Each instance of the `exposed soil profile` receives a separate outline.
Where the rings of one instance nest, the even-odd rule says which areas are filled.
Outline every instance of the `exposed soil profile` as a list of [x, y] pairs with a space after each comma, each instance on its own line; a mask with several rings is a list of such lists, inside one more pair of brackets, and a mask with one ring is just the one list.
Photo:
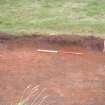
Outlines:
[[[1, 33], [0, 36], [0, 105], [16, 105], [16, 103], [22, 101], [28, 95], [37, 87], [36, 93], [32, 93], [34, 95], [36, 94], [35, 99], [31, 97], [27, 102], [28, 105], [105, 105], [105, 53], [103, 53], [104, 44], [104, 40], [98, 38], [92, 37], [68, 36], [45, 36], [37, 35], [17, 37], [18, 36], [11, 36], [7, 34]], [[24, 91], [27, 87], [27, 85], [29, 89], [24, 93]], [[53, 52], [58, 50], [58, 53]], [[33, 100], [34, 101], [36, 102], [32, 104]], [[69, 52], [73, 52], [74, 53], [69, 53]], [[42, 51], [44, 52], [39, 52]], [[48, 51], [50, 52], [45, 52]]]

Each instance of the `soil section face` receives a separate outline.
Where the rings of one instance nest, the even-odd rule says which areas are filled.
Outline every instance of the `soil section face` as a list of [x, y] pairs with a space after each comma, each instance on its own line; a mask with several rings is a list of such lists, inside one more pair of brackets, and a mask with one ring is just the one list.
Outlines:
[[[37, 93], [36, 98], [41, 92], [41, 94], [37, 99], [35, 102], [35, 105], [91, 105], [105, 105], [105, 54], [101, 51], [103, 51], [103, 40], [101, 39], [96, 38], [92, 37], [86, 37], [86, 38], [78, 36], [49, 36], [51, 37], [45, 36], [46, 37], [36, 35], [31, 37], [27, 36], [19, 37], [10, 37], [9, 35], [5, 35], [1, 34], [0, 37], [0, 105], [9, 105], [14, 104], [26, 98], [27, 94], [30, 94], [31, 90], [37, 86], [39, 90], [35, 93]], [[60, 52], [58, 53], [38, 52], [37, 49], [48, 50], [56, 50]], [[62, 53], [65, 52], [77, 52], [82, 53], [82, 55], [70, 54]], [[29, 105], [31, 105], [34, 99], [31, 97], [28, 101]], [[30, 88], [24, 93], [23, 91], [28, 87], [26, 86], [30, 86]], [[20, 99], [22, 95], [23, 95], [23, 99]]]

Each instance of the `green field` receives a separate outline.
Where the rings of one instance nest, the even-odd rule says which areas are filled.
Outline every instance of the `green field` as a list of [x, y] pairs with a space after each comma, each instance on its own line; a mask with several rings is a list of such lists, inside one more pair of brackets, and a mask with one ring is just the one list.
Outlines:
[[3, 32], [7, 32], [19, 34], [24, 34], [39, 33], [44, 34], [44, 33], [52, 35], [55, 34], [69, 34], [88, 35], [94, 35], [105, 38], [105, 0], [0, 0], [0, 31]]

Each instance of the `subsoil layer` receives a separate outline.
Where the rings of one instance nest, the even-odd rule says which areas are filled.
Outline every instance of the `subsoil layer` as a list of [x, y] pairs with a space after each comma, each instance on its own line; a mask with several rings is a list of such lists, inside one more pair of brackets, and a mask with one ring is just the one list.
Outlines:
[[[29, 92], [32, 87], [39, 86], [39, 96], [38, 98], [36, 94], [37, 99], [34, 104], [35, 105], [105, 105], [105, 53], [103, 53], [104, 43], [103, 39], [96, 38], [92, 37], [68, 36], [45, 36], [37, 35], [17, 37], [18, 36], [11, 36], [7, 34], [1, 33], [0, 34], [0, 105], [16, 105], [15, 103], [22, 101], [24, 98], [20, 100], [21, 96], [25, 97], [28, 95], [23, 95], [27, 93], [28, 92], [23, 92], [26, 87], [30, 86]], [[38, 52], [37, 49], [59, 51], [59, 53]], [[79, 55], [67, 53], [62, 53], [65, 52], [78, 52], [83, 54]], [[29, 105], [33, 102], [34, 99], [30, 98], [28, 101]], [[46, 100], [44, 100], [46, 96], [47, 96]], [[41, 90], [43, 93], [40, 94]], [[43, 91], [43, 89], [47, 90]]]

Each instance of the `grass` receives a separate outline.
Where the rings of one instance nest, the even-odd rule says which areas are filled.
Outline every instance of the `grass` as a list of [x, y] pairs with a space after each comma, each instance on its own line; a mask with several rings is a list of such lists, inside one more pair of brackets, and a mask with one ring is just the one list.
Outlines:
[[28, 87], [24, 89], [26, 90], [24, 90], [22, 96], [17, 104], [14, 105], [41, 105], [45, 102], [48, 97], [47, 93], [46, 95], [44, 94], [47, 88], [44, 88], [40, 90], [40, 85], [36, 85], [34, 88], [32, 85], [28, 85], [30, 86], [26, 86]]
[[3, 32], [7, 32], [19, 34], [23, 34], [39, 33], [46, 33], [51, 35], [56, 34], [69, 34], [88, 35], [94, 35], [96, 36], [105, 38], [105, 0], [0, 0], [0, 31]]

